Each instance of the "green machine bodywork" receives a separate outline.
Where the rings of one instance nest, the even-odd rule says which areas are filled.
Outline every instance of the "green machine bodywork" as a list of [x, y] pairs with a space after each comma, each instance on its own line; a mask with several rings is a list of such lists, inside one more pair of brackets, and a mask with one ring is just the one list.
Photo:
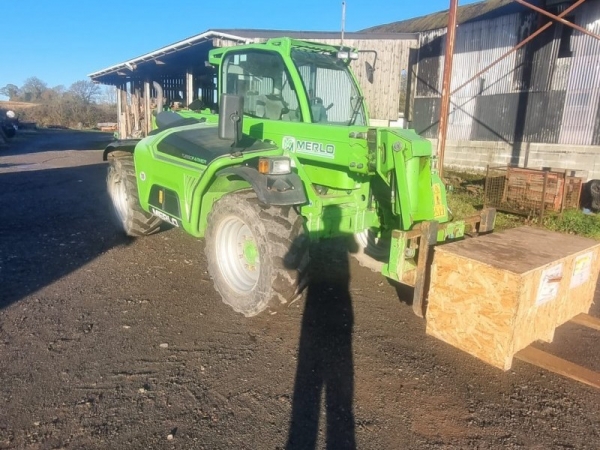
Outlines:
[[[258, 187], [254, 173], [258, 158], [289, 158], [291, 170], [286, 181], [291, 198], [285, 188], [271, 204], [293, 204], [305, 221], [305, 228], [312, 240], [367, 232], [371, 237], [389, 248], [389, 260], [384, 261], [382, 272], [387, 277], [416, 287], [416, 312], [420, 314], [422, 292], [418, 292], [420, 284], [424, 286], [431, 245], [464, 235], [467, 222], [449, 220], [444, 184], [435, 170], [431, 144], [412, 130], [368, 126], [368, 114], [363, 95], [349, 66], [352, 50], [284, 38], [277, 38], [263, 43], [216, 49], [210, 52], [209, 61], [217, 70], [219, 93], [244, 96], [243, 136], [253, 144], [230, 147], [231, 142], [223, 142], [219, 151], [193, 151], [194, 140], [217, 133], [219, 115], [208, 110], [197, 112], [184, 110], [177, 113], [183, 122], [164, 129], [159, 127], [135, 146], [134, 157], [140, 203], [143, 209], [197, 237], [203, 237], [212, 205], [227, 193]], [[493, 219], [484, 217], [483, 230], [493, 226]], [[203, 140], [207, 149], [214, 141]], [[177, 146], [184, 137], [188, 143]], [[252, 257], [252, 249], [247, 249], [248, 258]], [[267, 180], [265, 194], [271, 189]], [[470, 225], [476, 227], [476, 218]]]

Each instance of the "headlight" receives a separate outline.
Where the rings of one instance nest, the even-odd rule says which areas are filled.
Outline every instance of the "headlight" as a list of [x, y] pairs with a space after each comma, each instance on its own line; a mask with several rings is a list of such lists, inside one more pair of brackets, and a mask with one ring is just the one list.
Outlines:
[[291, 173], [291, 160], [287, 157], [274, 157], [272, 158], [260, 158], [258, 164], [258, 171], [263, 174], [279, 175]]
[[345, 60], [346, 59], [357, 60], [359, 56], [357, 52], [341, 50], [337, 52], [337, 58]]

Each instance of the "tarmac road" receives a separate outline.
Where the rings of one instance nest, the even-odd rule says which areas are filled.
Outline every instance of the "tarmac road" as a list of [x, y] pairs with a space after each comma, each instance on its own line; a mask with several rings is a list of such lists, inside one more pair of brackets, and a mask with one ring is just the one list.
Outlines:
[[[393, 449], [600, 449], [600, 392], [517, 361], [506, 374], [425, 335], [425, 326], [382, 277], [358, 266], [334, 245], [317, 248], [313, 266], [315, 274], [306, 294], [298, 301], [250, 320], [236, 314], [220, 301], [207, 274], [203, 243], [174, 228], [143, 239], [129, 240], [119, 235], [109, 218], [110, 208], [104, 185], [106, 166], [101, 160], [102, 149], [111, 137], [105, 133], [65, 131], [43, 131], [18, 136], [11, 145], [0, 149], [0, 448], [133, 449], [141, 448], [226, 449], [330, 448]], [[600, 371], [599, 333], [569, 325], [558, 330], [552, 352]]]

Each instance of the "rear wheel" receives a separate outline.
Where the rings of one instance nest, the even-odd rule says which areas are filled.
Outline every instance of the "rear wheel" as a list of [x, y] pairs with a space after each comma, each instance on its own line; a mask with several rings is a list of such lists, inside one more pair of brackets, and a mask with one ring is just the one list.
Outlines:
[[130, 155], [124, 156], [114, 157], [110, 159], [107, 177], [107, 189], [112, 202], [113, 210], [113, 218], [115, 222], [127, 235], [135, 237], [148, 235], [156, 232], [159, 228], [162, 222], [161, 220], [142, 209], [139, 201], [133, 157]]
[[237, 311], [249, 317], [256, 315], [268, 308], [289, 301], [299, 292], [308, 263], [308, 237], [304, 234], [303, 219], [292, 207], [276, 207], [260, 204], [253, 191], [228, 194], [221, 198], [214, 206], [208, 217], [208, 225], [206, 233], [206, 253], [208, 261], [208, 268], [216, 289], [221, 295], [224, 302]]

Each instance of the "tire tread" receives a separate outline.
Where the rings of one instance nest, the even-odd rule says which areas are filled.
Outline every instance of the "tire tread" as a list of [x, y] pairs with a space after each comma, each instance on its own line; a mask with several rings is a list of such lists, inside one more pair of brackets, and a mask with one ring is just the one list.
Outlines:
[[[209, 264], [209, 271], [215, 282], [215, 287], [222, 297], [224, 302], [228, 304], [235, 310], [249, 317], [256, 315], [266, 309], [291, 300], [297, 294], [307, 270], [307, 264], [302, 264], [304, 260], [308, 261], [308, 237], [304, 235], [303, 218], [292, 207], [277, 207], [261, 204], [253, 191], [239, 191], [222, 197], [214, 206], [208, 217], [208, 226], [206, 234], [206, 251]], [[215, 249], [216, 229], [211, 225], [217, 222], [222, 214], [238, 214], [243, 208], [249, 208], [248, 214], [257, 217], [263, 227], [269, 253], [270, 279], [259, 281], [252, 294], [254, 303], [249, 306], [237, 301], [228, 290], [227, 286], [222, 286], [223, 280], [219, 275], [219, 269]]]

